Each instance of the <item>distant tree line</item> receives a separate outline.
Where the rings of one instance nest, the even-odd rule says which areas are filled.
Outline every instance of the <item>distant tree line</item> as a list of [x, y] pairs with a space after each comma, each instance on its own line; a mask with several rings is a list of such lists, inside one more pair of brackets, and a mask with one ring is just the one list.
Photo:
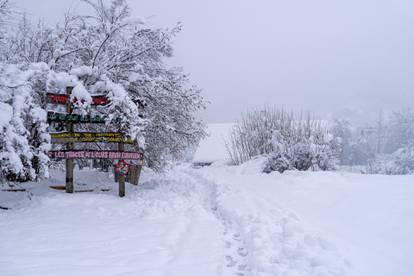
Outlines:
[[370, 173], [393, 174], [410, 174], [414, 173], [414, 113], [412, 109], [403, 109], [393, 112], [385, 118], [381, 113], [376, 123], [371, 126], [362, 128], [352, 127], [350, 123], [344, 120], [335, 120], [332, 130], [334, 134], [341, 140], [341, 148], [340, 163], [344, 165], [353, 166], [357, 165], [362, 166], [363, 172]]
[[393, 112], [389, 117], [385, 118], [381, 114], [376, 124], [366, 127], [360, 127], [352, 126], [346, 119], [323, 120], [312, 118], [310, 114], [297, 114], [287, 112], [281, 109], [265, 108], [248, 112], [234, 127], [226, 144], [229, 156], [233, 164], [240, 164], [258, 156], [266, 156], [267, 162], [263, 172], [294, 170], [333, 170], [341, 167], [358, 167], [363, 173], [408, 174], [414, 173], [414, 112], [409, 109]]

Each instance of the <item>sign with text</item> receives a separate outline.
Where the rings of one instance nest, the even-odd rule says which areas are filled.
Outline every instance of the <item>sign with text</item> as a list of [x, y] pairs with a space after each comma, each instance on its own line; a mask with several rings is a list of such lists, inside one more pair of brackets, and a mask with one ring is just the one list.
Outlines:
[[120, 133], [114, 133], [110, 132], [104, 133], [82, 132], [63, 132], [59, 133], [50, 133], [52, 140], [52, 142], [56, 143], [60, 143], [77, 142], [79, 143], [96, 142], [121, 143], [134, 144], [134, 141], [126, 137]]
[[[59, 94], [51, 93], [47, 93], [47, 98], [50, 103], [59, 104], [65, 105], [69, 103], [70, 96], [66, 94]], [[97, 96], [92, 96], [92, 105], [106, 105], [108, 102], [109, 104], [108, 98], [104, 95], [95, 95]], [[77, 100], [78, 99], [74, 98], [73, 102], [77, 102]]]
[[49, 158], [56, 159], [117, 159], [138, 160], [142, 160], [143, 156], [142, 153], [136, 152], [132, 152], [110, 151], [103, 151], [81, 150], [64, 150], [60, 151], [48, 151]]
[[104, 117], [100, 115], [88, 115], [68, 114], [52, 112], [48, 112], [47, 114], [47, 118], [48, 122], [61, 122], [82, 123], [103, 124], [105, 123], [105, 117]]

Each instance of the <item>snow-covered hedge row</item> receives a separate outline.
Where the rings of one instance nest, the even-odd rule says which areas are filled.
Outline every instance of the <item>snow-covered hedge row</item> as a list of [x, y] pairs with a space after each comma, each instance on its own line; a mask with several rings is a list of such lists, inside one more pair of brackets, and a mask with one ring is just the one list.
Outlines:
[[235, 127], [232, 132], [230, 139], [227, 143], [228, 152], [234, 164], [240, 164], [258, 155], [268, 155], [268, 163], [264, 170], [266, 172], [277, 171], [281, 172], [292, 169], [303, 170], [327, 170], [335, 168], [337, 160], [338, 150], [338, 143], [329, 132], [327, 127], [324, 127], [321, 122], [310, 119], [310, 115], [305, 118], [287, 113], [282, 110], [277, 110], [265, 109], [251, 112], [246, 115], [242, 119]]

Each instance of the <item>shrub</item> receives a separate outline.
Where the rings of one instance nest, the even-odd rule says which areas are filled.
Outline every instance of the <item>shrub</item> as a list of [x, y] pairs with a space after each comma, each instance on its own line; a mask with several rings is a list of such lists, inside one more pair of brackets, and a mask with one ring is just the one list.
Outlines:
[[263, 172], [277, 171], [282, 172], [289, 169], [306, 170], [310, 169], [317, 170], [326, 170], [335, 168], [338, 152], [338, 143], [333, 139], [328, 130], [320, 121], [311, 120], [309, 113], [304, 119], [302, 115], [296, 116], [292, 113], [288, 113], [282, 110], [272, 109], [265, 109], [251, 112], [244, 116], [240, 122], [235, 126], [231, 134], [230, 139], [226, 144], [231, 159], [234, 164], [240, 164], [249, 160], [254, 156], [263, 155], [268, 155], [268, 162]]
[[399, 175], [414, 174], [414, 147], [410, 148], [402, 148], [398, 150], [391, 154], [387, 154], [381, 155], [373, 159], [368, 162], [367, 171], [369, 173], [381, 174], [394, 175]]

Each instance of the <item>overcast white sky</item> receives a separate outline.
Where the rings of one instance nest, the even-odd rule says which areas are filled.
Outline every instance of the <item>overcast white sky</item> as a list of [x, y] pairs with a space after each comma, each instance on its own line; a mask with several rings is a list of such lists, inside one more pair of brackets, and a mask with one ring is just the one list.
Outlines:
[[[134, 16], [151, 16], [151, 25], [171, 27], [178, 21], [183, 22], [184, 29], [175, 42], [176, 52], [171, 64], [183, 66], [190, 75], [194, 83], [202, 88], [204, 97], [211, 103], [202, 116], [209, 122], [227, 122], [236, 120], [244, 110], [258, 106], [274, 105], [292, 109], [309, 110], [319, 113], [375, 113], [382, 109], [387, 110], [414, 105], [414, 1], [410, 0], [257, 0], [206, 0], [202, 1], [186, 0], [130, 0]], [[34, 19], [43, 18], [49, 24], [58, 22], [63, 12], [70, 8], [83, 13], [86, 7], [77, 0], [15, 0], [16, 5]]]

